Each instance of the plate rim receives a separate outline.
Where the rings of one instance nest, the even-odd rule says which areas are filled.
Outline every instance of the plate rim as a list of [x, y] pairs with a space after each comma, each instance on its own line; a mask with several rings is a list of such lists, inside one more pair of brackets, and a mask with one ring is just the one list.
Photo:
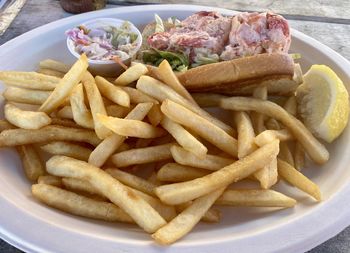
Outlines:
[[[195, 5], [173, 4], [159, 4], [157, 5], [141, 5], [117, 7], [97, 11], [89, 13], [85, 13], [68, 17], [43, 25], [14, 38], [0, 46], [0, 58], [2, 51], [11, 50], [11, 47], [15, 47], [17, 41], [24, 40], [29, 40], [46, 30], [54, 29], [56, 25], [62, 25], [80, 20], [84, 17], [99, 16], [105, 14], [119, 13], [131, 11], [140, 11], [152, 9], [155, 12], [169, 10], [170, 8], [179, 10], [184, 8], [195, 11], [202, 10], [215, 10], [223, 13], [232, 14], [236, 11], [227, 9], [207, 6]], [[287, 246], [270, 251], [271, 252], [280, 252], [281, 249], [284, 252], [300, 252], [311, 249], [321, 243], [335, 235], [350, 224], [350, 213], [342, 209], [343, 212], [337, 214], [337, 218], [333, 218], [333, 222], [328, 222], [327, 225], [313, 233], [308, 234], [308, 237], [305, 237]], [[313, 44], [313, 46], [323, 50], [325, 55], [332, 57], [335, 61], [339, 62], [338, 67], [346, 72], [346, 66], [350, 67], [350, 63], [341, 55], [327, 46], [307, 35], [294, 29], [291, 29], [293, 35], [306, 44]], [[16, 247], [27, 252], [40, 252], [38, 251], [53, 252], [42, 248], [29, 242], [24, 238], [19, 238], [12, 240], [11, 233], [2, 227], [2, 222], [0, 225], [0, 237]], [[332, 204], [346, 202], [342, 200], [345, 196], [350, 196], [350, 184], [345, 184], [325, 202], [316, 207], [318, 214], [328, 218], [327, 211]], [[305, 224], [305, 218], [313, 215], [316, 211], [312, 211], [304, 215], [304, 216], [281, 225], [276, 228], [272, 228], [269, 232], [276, 235], [287, 226], [289, 227], [294, 226], [298, 223]], [[225, 246], [229, 246], [234, 242], [227, 239], [210, 245], [211, 250], [216, 249], [215, 252], [225, 252]], [[167, 249], [170, 253], [179, 248], [183, 250], [184, 245], [181, 242]], [[0, 206], [6, 204], [13, 205], [0, 195]], [[146, 252], [154, 252], [153, 249], [141, 248]], [[261, 231], [256, 237], [264, 237]], [[259, 243], [264, 243], [265, 239], [260, 239]], [[258, 245], [258, 240], [254, 242]], [[201, 247], [201, 245], [197, 245], [196, 247]], [[236, 248], [242, 250], [244, 248]], [[5, 201], [8, 203], [1, 203]], [[190, 245], [190, 248], [194, 247]]]

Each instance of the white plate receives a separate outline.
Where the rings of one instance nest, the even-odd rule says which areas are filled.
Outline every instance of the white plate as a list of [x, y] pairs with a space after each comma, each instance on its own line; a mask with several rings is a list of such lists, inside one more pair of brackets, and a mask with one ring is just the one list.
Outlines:
[[[348, 208], [350, 199], [350, 171], [348, 167], [350, 163], [349, 148], [350, 131], [348, 127], [341, 137], [333, 144], [328, 146], [331, 156], [330, 162], [323, 166], [310, 166], [304, 172], [321, 187], [324, 201], [319, 205], [297, 190], [285, 185], [278, 186], [288, 195], [297, 198], [300, 203], [293, 209], [273, 211], [259, 208], [224, 208], [222, 221], [217, 224], [200, 224], [187, 237], [167, 248], [156, 245], [149, 236], [135, 226], [119, 224], [112, 224], [76, 217], [47, 207], [34, 200], [30, 193], [30, 185], [24, 177], [19, 161], [14, 151], [5, 149], [0, 151], [0, 235], [6, 241], [27, 252], [163, 252], [226, 252], [302, 252], [314, 247], [337, 233], [350, 224], [350, 212]], [[216, 10], [229, 15], [235, 12], [223, 9], [185, 5], [164, 5], [154, 6], [148, 5], [104, 10], [71, 17], [54, 22], [36, 29], [14, 39], [0, 47], [0, 70], [35, 70], [34, 64], [47, 57], [73, 63], [73, 58], [66, 48], [64, 31], [89, 19], [103, 17], [111, 17], [130, 20], [139, 27], [152, 20], [155, 12], [164, 17], [176, 16], [181, 19], [198, 10]], [[334, 51], [313, 39], [293, 29], [292, 51], [302, 53], [302, 64], [305, 71], [312, 63], [326, 64], [333, 68], [348, 86], [350, 82], [350, 63]]]

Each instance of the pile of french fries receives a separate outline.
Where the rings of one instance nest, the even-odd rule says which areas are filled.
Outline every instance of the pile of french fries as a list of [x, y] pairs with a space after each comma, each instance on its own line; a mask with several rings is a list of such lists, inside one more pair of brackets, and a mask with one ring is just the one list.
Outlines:
[[[148, 68], [141, 63], [134, 64], [116, 79], [93, 76], [88, 71], [88, 60], [84, 54], [72, 67], [53, 60], [41, 61], [37, 72], [0, 71], [0, 79], [6, 86], [3, 96], [6, 101], [4, 108], [5, 119], [0, 121], [0, 147], [15, 147], [22, 161], [25, 174], [32, 183], [32, 193], [40, 201], [50, 206], [76, 215], [114, 222], [136, 223], [161, 244], [171, 244], [189, 233], [198, 222], [220, 222], [220, 212], [215, 205], [290, 208], [298, 202], [294, 199], [271, 189], [280, 179], [285, 181], [319, 201], [321, 197], [319, 187], [301, 173], [306, 155], [317, 164], [327, 163], [329, 155], [326, 149], [297, 118], [297, 104], [294, 96], [285, 99], [269, 100], [266, 87], [257, 87], [252, 97], [230, 97], [214, 94], [190, 94], [181, 84], [167, 61], [163, 61], [156, 71], [157, 79], [148, 75]], [[224, 123], [206, 111], [205, 107], [217, 107], [232, 112], [233, 124]], [[232, 189], [232, 185], [241, 180], [256, 181], [256, 189]], [[139, 176], [144, 170], [150, 171], [148, 178]], [[46, 162], [42, 153], [49, 157]]]

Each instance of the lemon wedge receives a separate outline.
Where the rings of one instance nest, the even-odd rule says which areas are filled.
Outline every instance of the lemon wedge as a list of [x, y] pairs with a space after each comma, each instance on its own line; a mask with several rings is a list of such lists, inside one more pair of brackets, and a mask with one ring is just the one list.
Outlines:
[[298, 110], [303, 121], [307, 128], [318, 137], [330, 143], [342, 133], [348, 122], [349, 110], [349, 106], [348, 93], [342, 81], [335, 73], [332, 69], [324, 65], [313, 65], [310, 69], [304, 76], [304, 81], [298, 88], [296, 93], [298, 104]]

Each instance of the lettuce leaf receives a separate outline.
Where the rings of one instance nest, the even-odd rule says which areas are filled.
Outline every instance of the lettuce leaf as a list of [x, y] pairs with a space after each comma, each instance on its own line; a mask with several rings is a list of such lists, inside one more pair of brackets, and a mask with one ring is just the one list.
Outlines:
[[186, 71], [189, 66], [189, 60], [187, 56], [181, 53], [170, 52], [168, 51], [164, 51], [153, 49], [149, 50], [146, 50], [142, 52], [143, 58], [144, 63], [149, 63], [153, 65], [157, 66], [165, 59], [168, 61], [171, 66], [173, 70], [180, 71], [184, 71], [185, 69]]

